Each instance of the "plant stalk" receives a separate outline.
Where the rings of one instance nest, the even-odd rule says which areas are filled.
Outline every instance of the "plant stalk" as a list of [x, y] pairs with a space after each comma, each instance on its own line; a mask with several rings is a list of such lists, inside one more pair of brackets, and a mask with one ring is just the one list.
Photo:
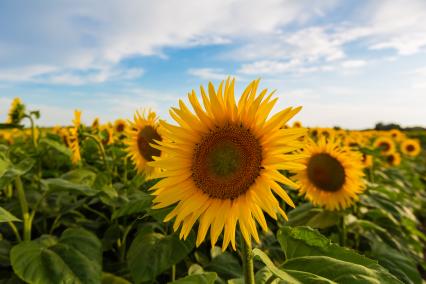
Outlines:
[[343, 213], [342, 212], [339, 218], [339, 243], [342, 247], [346, 246], [346, 236], [347, 234], [346, 229], [345, 218], [345, 214]]
[[246, 242], [245, 238], [243, 236], [243, 243], [242, 258], [244, 274], [244, 283], [247, 284], [255, 284], [254, 269], [253, 254], [252, 249], [251, 242]]
[[20, 205], [22, 213], [23, 225], [23, 240], [28, 242], [31, 238], [31, 220], [28, 208], [28, 204], [25, 195], [21, 178], [19, 176], [15, 178], [15, 182], [18, 198]]

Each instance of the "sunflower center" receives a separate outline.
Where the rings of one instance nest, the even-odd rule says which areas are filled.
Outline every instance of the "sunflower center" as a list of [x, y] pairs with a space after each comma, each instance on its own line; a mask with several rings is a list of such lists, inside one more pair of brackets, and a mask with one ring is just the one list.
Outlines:
[[153, 157], [156, 156], [160, 156], [161, 152], [159, 149], [154, 148], [149, 144], [156, 144], [154, 140], [161, 141], [162, 139], [154, 127], [148, 125], [139, 131], [137, 140], [138, 150], [145, 160], [149, 161], [153, 161]]
[[123, 123], [119, 123], [116, 127], [116, 131], [119, 132], [123, 132], [125, 128], [125, 124]]
[[228, 125], [214, 130], [204, 136], [199, 143], [195, 145], [191, 170], [193, 179], [197, 187], [212, 198], [227, 199], [234, 199], [247, 191], [259, 175], [261, 170], [262, 154], [262, 149], [256, 137], [252, 134], [250, 130], [242, 126], [234, 125]]
[[412, 145], [407, 145], [406, 148], [407, 151], [410, 152], [414, 151], [415, 149], [416, 148]]
[[345, 182], [345, 172], [344, 168], [340, 162], [335, 158], [328, 154], [322, 153], [321, 154], [317, 154], [311, 157], [308, 163], [307, 168], [308, 177], [311, 182], [318, 188], [324, 191], [329, 192], [336, 192], [341, 189]]
[[386, 142], [382, 142], [377, 146], [380, 146], [378, 147], [384, 151], [388, 151], [390, 148], [390, 144]]
[[390, 155], [387, 157], [387, 161], [391, 164], [395, 161], [395, 159], [394, 155]]

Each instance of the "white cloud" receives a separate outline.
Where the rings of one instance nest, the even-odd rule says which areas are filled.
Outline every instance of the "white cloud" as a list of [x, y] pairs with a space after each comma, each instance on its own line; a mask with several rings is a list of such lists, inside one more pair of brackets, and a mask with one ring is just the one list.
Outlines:
[[346, 60], [341, 63], [341, 66], [344, 68], [359, 68], [365, 66], [367, 63], [367, 61], [363, 60]]

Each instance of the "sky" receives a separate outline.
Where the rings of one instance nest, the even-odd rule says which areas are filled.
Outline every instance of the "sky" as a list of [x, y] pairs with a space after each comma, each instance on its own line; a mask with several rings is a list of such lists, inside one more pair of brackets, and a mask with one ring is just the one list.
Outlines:
[[290, 106], [303, 106], [302, 111], [294, 118], [307, 126], [339, 126], [352, 129], [374, 127], [376, 122], [398, 123], [404, 126], [426, 125], [426, 0], [265, 0], [261, 1], [247, 0], [176, 0], [134, 1], [85, 0], [67, 1], [45, 0], [37, 1], [5, 0], [0, 2], [0, 121], [4, 121], [11, 101], [15, 97], [20, 97], [30, 110], [40, 110], [42, 115], [37, 124], [45, 126], [71, 124], [74, 109], [82, 109], [82, 121], [89, 124], [97, 116], [102, 122], [113, 121], [118, 118], [131, 118], [136, 110], [147, 108], [155, 109], [162, 118], [169, 120], [168, 110], [182, 99], [187, 102], [186, 94], [211, 81], [216, 84], [230, 76], [236, 77], [236, 92], [240, 93], [251, 80], [261, 78], [260, 87], [275, 91], [279, 98], [275, 111]]

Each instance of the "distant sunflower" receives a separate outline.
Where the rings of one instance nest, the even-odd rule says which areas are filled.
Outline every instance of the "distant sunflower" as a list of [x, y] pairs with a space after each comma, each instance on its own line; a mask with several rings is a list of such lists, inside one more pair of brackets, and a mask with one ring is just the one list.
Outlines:
[[134, 120], [127, 128], [127, 138], [125, 141], [129, 155], [136, 166], [137, 171], [140, 173], [144, 172], [149, 177], [154, 173], [158, 171], [158, 169], [147, 164], [147, 162], [154, 161], [154, 157], [158, 157], [162, 155], [162, 151], [152, 146], [163, 140], [163, 131], [158, 122], [158, 118], [155, 112], [149, 111], [144, 113], [136, 112], [134, 116]]
[[98, 130], [100, 126], [99, 118], [97, 116], [93, 121], [91, 127], [93, 130]]
[[205, 239], [210, 227], [211, 246], [215, 246], [220, 234], [224, 231], [222, 250], [226, 249], [230, 242], [235, 250], [235, 235], [237, 223], [246, 242], [250, 242], [252, 237], [259, 242], [256, 220], [265, 231], [267, 226], [263, 211], [269, 214], [272, 218], [277, 219], [277, 214], [287, 217], [280, 205], [277, 196], [294, 208], [294, 204], [280, 183], [293, 187], [298, 186], [281, 174], [279, 170], [294, 170], [304, 168], [295, 160], [300, 159], [300, 155], [288, 154], [303, 146], [303, 142], [297, 140], [307, 132], [302, 128], [292, 128], [286, 129], [282, 127], [302, 108], [287, 108], [267, 119], [277, 99], [268, 94], [266, 89], [257, 95], [259, 80], [251, 82], [236, 104], [234, 96], [234, 88], [235, 80], [228, 79], [220, 84], [217, 90], [209, 82], [208, 93], [200, 86], [204, 108], [200, 103], [195, 92], [191, 92], [188, 97], [194, 111], [193, 113], [183, 102], [179, 100], [179, 108], [172, 108], [170, 114], [179, 126], [175, 126], [162, 121], [166, 134], [170, 141], [161, 142], [157, 148], [165, 153], [164, 157], [148, 164], [164, 169], [157, 177], [165, 177], [150, 189], [155, 191], [154, 208], [161, 208], [177, 204], [164, 221], [175, 219], [173, 228], [176, 232], [182, 224], [180, 237], [187, 238], [195, 222], [199, 219], [199, 224], [196, 245], [199, 246]]
[[379, 136], [374, 142], [373, 147], [376, 149], [380, 149], [382, 155], [388, 155], [391, 153], [395, 152], [395, 144], [391, 137]]
[[296, 121], [293, 123], [293, 127], [295, 128], [299, 128], [302, 127], [302, 123], [300, 121]]
[[114, 131], [119, 134], [123, 133], [123, 131], [124, 133], [127, 127], [127, 122], [123, 119], [117, 119], [114, 123]]
[[104, 125], [99, 127], [99, 135], [101, 139], [101, 141], [104, 146], [107, 145], [114, 143], [114, 135], [112, 127], [109, 125]]
[[414, 139], [407, 139], [402, 142], [400, 147], [402, 152], [403, 153], [409, 156], [413, 157], [417, 156], [420, 152], [421, 151], [421, 147], [419, 141]]
[[371, 155], [366, 154], [362, 154], [362, 162], [365, 168], [368, 168], [372, 166], [373, 164], [373, 156]]
[[396, 129], [393, 129], [389, 131], [390, 136], [396, 141], [399, 141], [403, 139], [404, 135], [400, 130]]
[[8, 116], [7, 123], [15, 124], [19, 124], [21, 121], [25, 116], [25, 111], [26, 107], [25, 106], [21, 101], [19, 97], [13, 99], [11, 106], [9, 110]]
[[74, 113], [75, 119], [74, 117], [73, 123], [74, 127], [71, 128], [68, 141], [69, 141], [69, 148], [70, 146], [72, 152], [72, 156], [71, 159], [73, 164], [77, 164], [81, 159], [80, 149], [79, 140], [79, 130], [81, 123], [81, 111], [77, 110], [76, 109]]
[[386, 161], [389, 166], [399, 166], [401, 162], [401, 157], [399, 153], [395, 152], [393, 152], [385, 157]]
[[307, 199], [315, 205], [322, 206], [328, 210], [339, 210], [344, 209], [350, 206], [358, 199], [358, 195], [364, 191], [363, 166], [361, 154], [346, 147], [342, 147], [340, 141], [331, 136], [330, 140], [323, 137], [316, 143], [312, 141], [306, 145], [303, 151], [308, 157], [303, 161], [307, 168], [297, 172], [295, 178], [300, 181], [301, 186], [299, 190], [300, 195], [304, 195]]

